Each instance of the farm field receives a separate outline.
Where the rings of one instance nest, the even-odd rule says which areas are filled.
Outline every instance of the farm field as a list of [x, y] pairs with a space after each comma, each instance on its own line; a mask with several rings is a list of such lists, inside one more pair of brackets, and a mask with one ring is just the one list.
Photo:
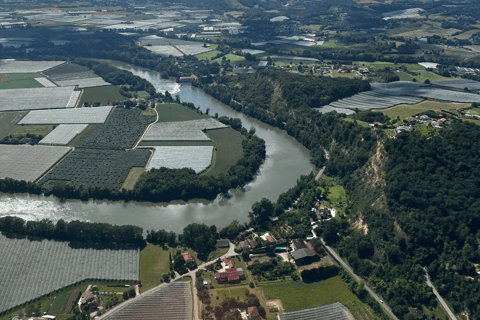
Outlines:
[[334, 70], [332, 70], [332, 77], [336, 78], [339, 77], [349, 78], [351, 79], [358, 78], [358, 76], [354, 73], [339, 73], [338, 71]]
[[430, 81], [438, 81], [442, 80], [451, 79], [452, 78], [446, 78], [431, 72], [424, 70], [420, 71], [414, 71], [419, 73], [420, 74], [414, 76], [410, 74], [403, 72], [399, 72], [395, 73], [399, 76], [401, 82], [402, 81], [411, 81], [415, 78], [418, 82], [424, 82], [428, 79]]
[[107, 86], [105, 87], [96, 87], [88, 88], [84, 89], [79, 104], [81, 107], [86, 102], [90, 103], [99, 102], [103, 105], [112, 105], [114, 101], [122, 101], [128, 98], [122, 96], [119, 92], [119, 86]]
[[59, 110], [38, 110], [29, 112], [27, 116], [22, 119], [18, 124], [37, 124], [35, 125], [44, 124], [83, 124], [104, 123], [113, 108], [112, 106], [107, 106], [103, 107], [83, 108], [78, 108]]
[[390, 108], [382, 110], [377, 110], [395, 120], [398, 116], [402, 120], [409, 116], [412, 116], [425, 111], [430, 110], [437, 111], [444, 110], [448, 110], [462, 108], [466, 108], [471, 105], [468, 103], [446, 103], [427, 100], [420, 103], [412, 105], [400, 105]]
[[63, 61], [29, 61], [7, 60], [0, 60], [0, 74], [7, 73], [5, 74], [14, 73], [36, 73], [41, 72], [60, 65], [64, 63]]
[[86, 67], [81, 66], [77, 64], [67, 62], [67, 63], [61, 65], [48, 70], [44, 72], [43, 73], [48, 76], [54, 76], [62, 74], [74, 73], [85, 72], [91, 72], [91, 70]]
[[143, 142], [150, 141], [209, 141], [209, 139], [202, 130], [208, 130], [224, 128], [228, 127], [228, 126], [212, 118], [207, 118], [205, 119], [191, 120], [187, 121], [165, 122], [160, 122], [156, 123], [149, 128], [142, 140]]
[[12, 178], [17, 180], [34, 181], [41, 177], [44, 173], [63, 157], [71, 150], [71, 148], [63, 147], [41, 146], [9, 145], [0, 145], [0, 153], [2, 160], [0, 167], [0, 179], [3, 179], [7, 177]]
[[56, 84], [61, 87], [70, 86], [77, 86], [80, 88], [101, 87], [106, 86], [110, 86], [111, 84], [105, 81], [100, 77], [92, 77], [94, 78], [75, 79], [67, 80], [55, 81]]
[[44, 77], [38, 77], [33, 79], [41, 85], [41, 86], [46, 87], [56, 87], [56, 85], [48, 79]]
[[[286, 320], [309, 319], [351, 319], [353, 316], [350, 311], [350, 310], [340, 303], [336, 302], [331, 304], [319, 307], [285, 313], [279, 314], [279, 320]], [[362, 319], [357, 316], [355, 319]]]
[[371, 68], [369, 67], [374, 67], [377, 69], [383, 69], [387, 67], [397, 67], [405, 66], [408, 71], [421, 71], [426, 69], [422, 66], [418, 64], [414, 64], [400, 63], [396, 64], [389, 62], [379, 62], [381, 61], [373, 62], [359, 61], [355, 63], [362, 67], [366, 67]]
[[88, 124], [76, 124], [74, 125], [59, 125], [51, 132], [40, 141], [39, 144], [65, 145], [68, 145], [75, 137], [83, 132], [88, 126]]
[[11, 134], [21, 127], [20, 126], [16, 124], [28, 113], [24, 111], [25, 112], [4, 112], [0, 113], [0, 139]]
[[33, 88], [39, 88], [44, 86], [34, 79], [44, 77], [43, 75], [36, 73], [29, 73], [27, 74], [6, 74], [7, 81], [3, 82], [0, 82], [0, 89], [10, 89]]
[[[330, 304], [335, 302], [339, 302], [347, 307], [351, 311], [354, 316], [360, 314], [367, 313], [374, 314], [369, 307], [361, 302], [356, 295], [349, 291], [347, 283], [342, 281], [340, 275], [332, 278], [311, 284], [306, 284], [302, 282], [298, 282], [263, 285], [263, 289], [266, 299], [281, 299], [284, 308], [286, 312], [302, 310]], [[376, 316], [363, 318], [366, 319], [378, 319]]]
[[132, 167], [145, 167], [150, 155], [150, 151], [141, 149], [125, 151], [126, 150], [113, 150], [97, 149], [77, 148], [67, 157], [45, 176], [39, 183], [48, 183], [49, 180], [56, 181], [68, 181], [75, 185], [82, 185], [85, 187], [105, 187], [118, 190], [122, 187]]
[[239, 159], [243, 158], [242, 142], [244, 138], [240, 133], [231, 128], [227, 128], [221, 129], [207, 131], [207, 135], [213, 142], [216, 149], [215, 163], [212, 169], [208, 170], [205, 174], [211, 176], [216, 176], [222, 173], [226, 174], [231, 166], [235, 165]]
[[162, 283], [162, 275], [170, 272], [169, 267], [169, 259], [172, 249], [168, 248], [164, 249], [159, 246], [151, 244], [147, 244], [145, 248], [141, 250], [140, 255], [140, 276], [139, 278], [142, 284], [141, 292], [144, 292]]
[[40, 135], [44, 136], [44, 137], [54, 130], [54, 126], [52, 125], [23, 125], [18, 128], [12, 135], [13, 136], [25, 135], [29, 134]]
[[142, 116], [140, 108], [130, 109], [116, 108], [110, 116], [108, 120], [105, 124], [100, 124], [86, 140], [82, 145], [86, 147], [105, 148], [117, 148], [121, 149], [132, 148], [141, 136], [148, 125], [156, 120], [156, 116]]
[[463, 90], [468, 87], [468, 90], [480, 90], [480, 82], [466, 79], [459, 79], [457, 80], [446, 80], [433, 82], [432, 84], [444, 87], [458, 89]]
[[200, 114], [195, 110], [190, 109], [179, 104], [157, 104], [156, 109], [159, 115], [158, 122], [167, 122], [182, 121], [202, 119], [209, 118], [209, 116], [204, 114]]
[[90, 124], [82, 133], [77, 136], [70, 142], [68, 146], [73, 147], [81, 147], [85, 141], [96, 129], [99, 125], [100, 124]]
[[[0, 272], [0, 312], [7, 310], [18, 305], [85, 279], [113, 279], [138, 280], [140, 251], [136, 248], [105, 246], [97, 246], [94, 250], [82, 243], [73, 243], [41, 239], [34, 240], [9, 238], [4, 235], [0, 235], [0, 250], [2, 257]], [[91, 263], [84, 264], [85, 260]]]
[[140, 313], [143, 320], [161, 320], [180, 319], [191, 320], [193, 315], [193, 301], [190, 282], [179, 281], [169, 284], [158, 289], [154, 292], [136, 299], [134, 303], [127, 304], [113, 313], [104, 318], [106, 320], [114, 320], [132, 319], [138, 317]]
[[153, 147], [155, 151], [146, 170], [151, 170], [152, 168], [159, 169], [163, 167], [171, 169], [192, 168], [197, 174], [207, 169], [210, 165], [212, 161], [213, 151], [213, 146], [165, 146], [161, 147]]
[[53, 87], [45, 88], [14, 89], [8, 89], [0, 90], [0, 111], [18, 111], [27, 110], [50, 109], [72, 108], [74, 107], [80, 93], [79, 91], [74, 91], [74, 87]]

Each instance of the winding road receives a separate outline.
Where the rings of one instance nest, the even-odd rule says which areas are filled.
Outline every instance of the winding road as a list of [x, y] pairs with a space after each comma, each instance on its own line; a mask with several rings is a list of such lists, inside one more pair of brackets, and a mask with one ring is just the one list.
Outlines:
[[432, 288], [433, 292], [441, 304], [444, 309], [452, 320], [457, 320], [457, 319], [446, 303], [435, 288], [430, 280], [428, 273], [426, 268], [424, 266], [424, 268], [426, 275], [425, 274], [426, 281], [428, 286]]
[[[358, 281], [362, 280], [359, 276], [354, 273], [353, 271], [331, 247], [327, 246], [323, 239], [321, 237], [320, 239], [324, 246], [328, 251], [346, 270]], [[377, 300], [384, 309], [393, 319], [398, 320], [398, 319], [394, 314], [391, 309], [379, 296], [374, 293], [372, 289], [365, 285], [365, 289], [370, 293], [375, 300]]]

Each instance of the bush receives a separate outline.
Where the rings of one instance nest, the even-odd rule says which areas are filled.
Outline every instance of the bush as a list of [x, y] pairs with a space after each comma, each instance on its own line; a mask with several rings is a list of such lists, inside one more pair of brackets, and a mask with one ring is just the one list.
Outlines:
[[253, 282], [250, 282], [249, 285], [250, 288], [254, 288], [255, 286]]

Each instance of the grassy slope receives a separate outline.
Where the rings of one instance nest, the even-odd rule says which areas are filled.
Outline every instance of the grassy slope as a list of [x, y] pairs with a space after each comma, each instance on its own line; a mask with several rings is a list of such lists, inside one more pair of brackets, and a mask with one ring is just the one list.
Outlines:
[[[246, 59], [242, 56], [240, 56], [232, 54], [228, 54], [224, 56], [227, 59], [225, 60], [230, 60], [231, 63], [240, 62], [240, 61], [244, 61]], [[223, 58], [223, 57], [221, 57], [217, 59], [213, 61], [219, 62], [220, 64]]]
[[100, 87], [86, 88], [83, 93], [81, 97], [80, 101], [78, 105], [82, 106], [84, 102], [94, 103], [95, 102], [99, 102], [103, 105], [111, 105], [115, 101], [121, 101], [127, 99], [126, 97], [122, 96], [119, 92], [119, 86], [103, 86], [105, 87]]
[[243, 152], [241, 144], [244, 138], [242, 135], [233, 129], [229, 128], [226, 128], [207, 131], [207, 134], [212, 140], [217, 151], [216, 154], [215, 164], [213, 168], [205, 173], [207, 175], [214, 176], [223, 173], [225, 174], [231, 166], [235, 165], [238, 160], [243, 157]]
[[142, 284], [142, 293], [162, 283], [162, 275], [169, 272], [169, 255], [170, 249], [165, 250], [158, 246], [149, 244], [140, 252], [140, 280]]
[[130, 171], [122, 186], [122, 188], [124, 188], [127, 190], [133, 190], [135, 185], [139, 178], [142, 173], [145, 172], [145, 168], [141, 167], [133, 167]]

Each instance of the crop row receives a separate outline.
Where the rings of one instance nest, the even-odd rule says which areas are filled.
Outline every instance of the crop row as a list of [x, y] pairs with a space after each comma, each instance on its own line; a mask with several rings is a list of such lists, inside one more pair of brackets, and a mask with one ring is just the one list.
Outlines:
[[148, 320], [153, 319], [157, 320], [170, 319], [192, 319], [192, 296], [190, 282], [177, 282], [168, 285], [157, 290], [150, 294], [141, 297], [133, 301], [104, 319], [108, 320], [113, 319], [118, 320], [139, 319]]
[[127, 177], [132, 167], [145, 167], [151, 154], [149, 150], [142, 150], [142, 149], [126, 151], [122, 150], [111, 150], [97, 149], [77, 148], [49, 173], [42, 179], [41, 183], [51, 180], [69, 181], [73, 184], [78, 185], [82, 185], [85, 187], [104, 187], [119, 190]]
[[129, 249], [118, 247], [113, 247], [98, 249], [93, 249], [86, 246], [70, 246], [73, 243], [41, 239], [32, 240], [10, 238], [0, 234], [0, 254], [3, 258], [0, 262], [0, 313], [13, 307], [74, 283], [87, 279], [138, 280], [139, 274], [139, 252], [137, 248]]
[[155, 121], [157, 117], [153, 116], [145, 116], [141, 115], [141, 110], [136, 108], [132, 109], [128, 109], [116, 108], [107, 123], [100, 125], [89, 137], [84, 143], [83, 145], [89, 147], [112, 148], [119, 148], [123, 149], [132, 148], [144, 131], [147, 125]]

